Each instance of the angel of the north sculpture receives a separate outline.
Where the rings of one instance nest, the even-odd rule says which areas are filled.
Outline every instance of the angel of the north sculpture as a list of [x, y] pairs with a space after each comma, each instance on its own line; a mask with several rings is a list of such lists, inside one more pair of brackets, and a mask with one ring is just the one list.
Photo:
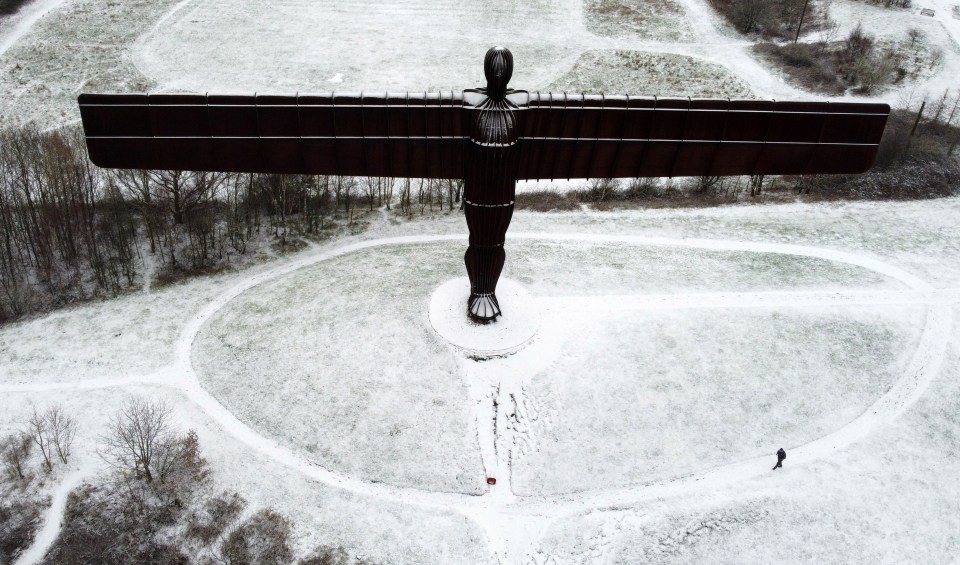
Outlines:
[[513, 214], [516, 180], [545, 179], [752, 175], [852, 174], [866, 171], [874, 161], [890, 109], [887, 104], [669, 98], [531, 92], [506, 88], [514, 70], [511, 51], [497, 46], [487, 51], [483, 65], [487, 86], [460, 92], [238, 96], [216, 95], [81, 94], [79, 102], [90, 157], [97, 166], [112, 168], [459, 179], [464, 180], [464, 208], [469, 234], [465, 263], [471, 287], [465, 313], [479, 323], [493, 320], [502, 314], [495, 293], [505, 258], [505, 235]]

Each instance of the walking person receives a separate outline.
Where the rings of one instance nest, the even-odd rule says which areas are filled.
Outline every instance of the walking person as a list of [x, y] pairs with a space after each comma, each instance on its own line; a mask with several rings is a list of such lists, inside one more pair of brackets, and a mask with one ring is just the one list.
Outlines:
[[782, 467], [782, 462], [786, 457], [786, 453], [784, 449], [780, 448], [776, 454], [778, 459], [777, 464], [772, 469], [775, 470]]

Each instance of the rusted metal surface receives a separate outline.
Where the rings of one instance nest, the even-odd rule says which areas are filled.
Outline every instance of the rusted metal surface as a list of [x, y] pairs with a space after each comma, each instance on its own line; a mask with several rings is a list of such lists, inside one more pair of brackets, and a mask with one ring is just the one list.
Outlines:
[[707, 176], [770, 174], [861, 173], [872, 165], [890, 108], [885, 104], [636, 98], [624, 96], [577, 96], [551, 94], [530, 94], [521, 136], [524, 140], [518, 179]]
[[99, 166], [113, 168], [172, 169], [244, 172], [436, 178], [461, 178], [463, 167], [463, 143], [466, 139], [461, 93], [341, 94], [290, 96], [137, 95], [81, 94], [79, 101], [90, 157]]
[[464, 261], [472, 285], [466, 314], [484, 323], [502, 315], [494, 292], [505, 261], [504, 239], [513, 214], [516, 180], [528, 179], [651, 177], [839, 173], [863, 173], [873, 164], [890, 109], [886, 104], [682, 99], [525, 92], [507, 88], [513, 69], [512, 55], [505, 47], [488, 50], [483, 64], [488, 86], [456, 93], [342, 94], [299, 96], [137, 95], [82, 94], [79, 102], [91, 160], [100, 167], [272, 173], [464, 179], [465, 214], [471, 237]]
[[[122, 95], [82, 94], [79, 101], [91, 159], [102, 167], [436, 178], [463, 178], [471, 105], [465, 103], [463, 93], [353, 94], [290, 96]], [[594, 178], [764, 174], [845, 174], [865, 172], [873, 162], [890, 108], [886, 104], [677, 99], [520, 92], [509, 97], [518, 104], [514, 111], [520, 152], [516, 179]]]

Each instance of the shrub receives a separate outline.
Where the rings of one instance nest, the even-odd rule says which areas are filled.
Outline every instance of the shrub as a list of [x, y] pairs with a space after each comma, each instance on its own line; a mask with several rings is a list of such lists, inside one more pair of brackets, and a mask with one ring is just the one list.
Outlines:
[[298, 565], [360, 565], [359, 560], [351, 560], [345, 550], [341, 547], [321, 547], [316, 550], [307, 558], [300, 561]]
[[69, 494], [60, 535], [42, 563], [52, 565], [82, 565], [93, 563], [100, 565], [126, 565], [132, 563], [149, 563], [153, 565], [188, 565], [189, 559], [177, 546], [158, 540], [156, 534], [159, 525], [168, 522], [169, 505], [148, 504], [140, 508], [131, 503], [132, 497], [119, 496], [119, 490], [103, 489], [90, 485], [84, 485]]
[[0, 443], [0, 457], [8, 476], [12, 479], [24, 480], [26, 477], [25, 470], [25, 466], [30, 454], [32, 443], [30, 436], [24, 432], [16, 432], [5, 437]]
[[220, 548], [220, 560], [227, 565], [284, 565], [293, 561], [292, 552], [290, 545], [290, 523], [288, 519], [270, 509], [261, 509], [229, 533]]
[[556, 211], [569, 211], [579, 209], [579, 204], [575, 199], [571, 199], [568, 195], [554, 191], [548, 190], [541, 190], [537, 191], [525, 192], [516, 195], [515, 205], [517, 209], [523, 209], [541, 212]]
[[30, 0], [0, 0], [0, 16], [8, 15], [16, 13], [22, 5], [26, 4]]
[[753, 46], [754, 51], [769, 62], [782, 69], [791, 80], [806, 90], [831, 95], [842, 95], [848, 87], [848, 83], [843, 80], [838, 69], [835, 55], [828, 50], [826, 45], [821, 43], [809, 44], [792, 44], [778, 45], [774, 43], [761, 43]]
[[660, 197], [661, 193], [660, 178], [640, 177], [631, 179], [627, 183], [627, 185], [623, 192], [622, 196], [627, 200], [640, 200], [655, 197]]
[[619, 199], [620, 193], [620, 179], [614, 178], [600, 178], [596, 179], [588, 179], [586, 189], [579, 194], [580, 200], [591, 202], [601, 202], [609, 199], [614, 200]]
[[37, 529], [40, 523], [40, 517], [41, 505], [33, 501], [15, 500], [5, 500], [0, 505], [0, 563], [13, 563], [18, 555], [32, 544]]
[[207, 545], [223, 533], [225, 528], [238, 517], [240, 513], [246, 505], [246, 500], [236, 492], [230, 493], [225, 492], [220, 495], [206, 501], [202, 509], [193, 512], [188, 519], [186, 533], [188, 537], [202, 542]]

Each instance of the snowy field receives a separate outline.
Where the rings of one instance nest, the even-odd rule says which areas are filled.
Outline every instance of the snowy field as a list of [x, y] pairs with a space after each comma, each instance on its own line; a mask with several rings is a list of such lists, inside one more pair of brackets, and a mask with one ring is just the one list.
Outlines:
[[[781, 76], [756, 60], [747, 41], [722, 22], [703, 0], [592, 0], [476, 2], [420, 0], [318, 2], [310, 0], [33, 0], [16, 15], [0, 20], [0, 125], [33, 121], [45, 128], [78, 121], [76, 97], [80, 92], [187, 92], [268, 93], [459, 89], [482, 84], [481, 54], [491, 45], [501, 43], [513, 49], [516, 62], [513, 87], [531, 90], [557, 89], [646, 95], [759, 97], [782, 99], [817, 98], [786, 84]], [[866, 30], [888, 43], [904, 42], [907, 28], [918, 27], [927, 34], [919, 53], [943, 52], [943, 63], [914, 81], [877, 96], [890, 102], [953, 88], [960, 69], [960, 20], [952, 16], [953, 0], [927, 0], [922, 6], [935, 8], [935, 18], [919, 15], [919, 5], [910, 10], [883, 10], [857, 0], [834, 0], [829, 4], [842, 36], [861, 20]], [[806, 39], [818, 40], [818, 31]]]
[[[514, 563], [843, 561], [870, 556], [876, 562], [947, 562], [957, 549], [960, 514], [956, 438], [960, 405], [960, 335], [952, 319], [960, 310], [960, 198], [919, 203], [788, 205], [692, 210], [517, 214], [505, 275], [524, 284], [544, 307], [544, 323], [531, 345], [512, 357], [473, 362], [431, 333], [425, 307], [435, 286], [459, 273], [462, 228], [456, 216], [411, 220], [382, 219], [364, 236], [330, 243], [268, 264], [101, 304], [90, 304], [0, 329], [0, 355], [9, 360], [0, 371], [3, 429], [23, 420], [32, 405], [62, 402], [83, 420], [76, 475], [64, 468], [49, 482], [96, 474], [102, 464], [90, 450], [108, 415], [99, 406], [115, 406], [132, 393], [167, 399], [175, 406], [180, 426], [196, 428], [215, 472], [215, 488], [239, 489], [257, 506], [271, 506], [293, 517], [298, 548], [338, 543], [371, 560], [394, 563]], [[784, 470], [772, 473], [773, 452], [782, 445], [789, 453]], [[488, 474], [499, 477], [495, 488], [482, 482]], [[123, 339], [147, 331], [150, 341]], [[559, 269], [562, 260], [575, 260], [576, 268]]]
[[[525, 286], [543, 312], [541, 329], [526, 348], [509, 357], [477, 362], [439, 338], [426, 315], [432, 291], [462, 273], [465, 226], [459, 213], [407, 220], [383, 211], [369, 215], [370, 230], [246, 269], [86, 304], [0, 328], [0, 434], [16, 429], [35, 407], [59, 403], [81, 421], [76, 456], [39, 485], [52, 499], [38, 543], [20, 562], [33, 564], [56, 534], [67, 492], [82, 480], [101, 480], [108, 471], [94, 449], [111, 413], [134, 393], [171, 403], [180, 429], [194, 428], [213, 471], [210, 489], [242, 491], [252, 508], [273, 507], [291, 518], [298, 552], [335, 544], [373, 562], [410, 564], [751, 563], [951, 563], [960, 550], [960, 329], [960, 198], [920, 202], [739, 206], [706, 209], [516, 214], [508, 238], [505, 276]], [[76, 122], [79, 91], [295, 92], [459, 89], [480, 83], [482, 52], [500, 41], [516, 54], [515, 88], [735, 97], [817, 98], [793, 88], [751, 56], [750, 43], [724, 25], [703, 0], [547, 2], [228, 0], [36, 0], [0, 23], [0, 126], [34, 121], [43, 128]], [[856, 0], [833, 0], [831, 10], [845, 34], [858, 21], [885, 41], [902, 41], [909, 26], [925, 29], [927, 54], [942, 48], [943, 63], [916, 81], [877, 97], [891, 103], [958, 87], [960, 20], [952, 16], [956, 0], [924, 0], [908, 11], [882, 10]], [[789, 453], [783, 470], [771, 471], [779, 446]], [[918, 15], [921, 6], [936, 9], [935, 18]]]

